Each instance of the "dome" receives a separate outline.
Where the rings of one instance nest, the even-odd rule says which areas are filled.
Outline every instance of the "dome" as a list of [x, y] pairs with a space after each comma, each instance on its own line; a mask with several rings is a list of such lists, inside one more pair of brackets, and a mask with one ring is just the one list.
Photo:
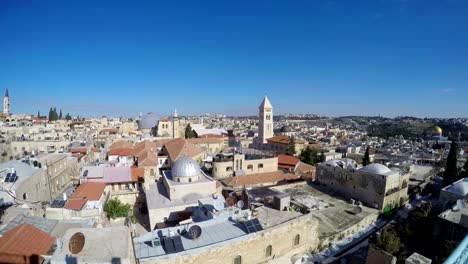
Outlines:
[[183, 156], [176, 161], [173, 167], [171, 172], [173, 177], [196, 177], [200, 175], [201, 170], [199, 165], [196, 161], [191, 158], [187, 156]]
[[442, 133], [442, 129], [438, 126], [436, 126], [432, 128], [432, 133], [435, 134], [441, 135]]
[[143, 116], [139, 122], [139, 129], [150, 129], [156, 126], [158, 120], [157, 116], [152, 113], [149, 113], [144, 116]]
[[293, 132], [293, 130], [289, 127], [285, 125], [279, 130], [282, 132]]
[[464, 196], [468, 194], [468, 182], [465, 180], [454, 183], [450, 188], [449, 186], [448, 191], [455, 193], [459, 195]]
[[360, 171], [361, 171], [374, 174], [378, 174], [380, 175], [385, 174], [392, 171], [386, 166], [381, 164], [375, 163], [374, 164], [370, 164], [360, 169]]

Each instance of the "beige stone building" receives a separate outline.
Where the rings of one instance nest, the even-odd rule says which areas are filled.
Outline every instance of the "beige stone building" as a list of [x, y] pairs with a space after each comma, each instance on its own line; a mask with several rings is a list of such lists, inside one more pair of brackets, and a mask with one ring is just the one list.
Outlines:
[[201, 149], [206, 153], [211, 154], [215, 154], [220, 152], [228, 148], [229, 146], [229, 140], [226, 136], [222, 138], [193, 138], [187, 139], [188, 142], [193, 144]]
[[[273, 137], [266, 139], [267, 143], [263, 147], [263, 149], [269, 151], [274, 152], [278, 154], [286, 154], [289, 142], [290, 141], [290, 137], [285, 135], [278, 135]], [[301, 139], [296, 138], [294, 139], [295, 145], [295, 155], [299, 155], [307, 146], [308, 145], [306, 141]]]
[[[158, 240], [152, 232], [135, 239], [135, 250], [137, 259], [142, 263], [174, 264], [179, 263], [186, 263], [190, 264], [201, 263], [213, 264], [224, 263], [244, 264], [267, 263], [280, 256], [291, 258], [295, 255], [308, 253], [317, 249], [318, 243], [318, 222], [311, 214], [301, 215], [297, 213], [277, 211], [273, 209], [263, 207], [258, 209], [258, 216], [249, 220], [212, 220], [196, 223], [200, 227], [201, 235], [195, 240], [180, 235], [180, 247], [174, 253], [167, 252], [166, 248], [157, 244]], [[158, 230], [163, 235], [170, 231], [175, 236], [185, 228], [189, 229], [192, 225], [186, 227]], [[253, 230], [244, 228], [248, 223], [256, 223]], [[151, 241], [155, 241], [155, 246], [151, 248]]]
[[404, 204], [408, 199], [408, 192], [409, 174], [402, 173], [398, 170], [392, 170], [381, 164], [371, 164], [358, 169], [356, 161], [348, 159], [342, 159], [340, 160], [333, 160], [321, 163], [317, 165], [316, 180], [327, 190], [339, 193], [349, 199], [353, 199], [361, 202], [371, 207], [376, 208], [384, 212], [389, 211], [395, 207]]
[[213, 197], [212, 195], [217, 194], [216, 181], [205, 175], [196, 161], [188, 156], [179, 157], [173, 165], [171, 170], [165, 170], [157, 183], [151, 183], [146, 191], [146, 197], [149, 215], [151, 229], [155, 228], [157, 224], [161, 224], [167, 222], [175, 222], [185, 220], [186, 216], [190, 215], [192, 207], [197, 205], [200, 199]]
[[274, 157], [255, 155], [244, 154], [240, 153], [223, 153], [215, 156], [212, 163], [212, 174], [214, 178], [218, 179], [222, 179], [234, 176], [255, 174], [258, 173], [274, 172], [278, 170], [278, 158]]
[[66, 189], [72, 185], [73, 181], [77, 181], [79, 177], [79, 171], [78, 162], [76, 158], [72, 158], [69, 154], [54, 153], [39, 157], [38, 160], [42, 165], [45, 171], [45, 177], [47, 178], [47, 182], [49, 182], [49, 189], [52, 199], [62, 199], [61, 195]]

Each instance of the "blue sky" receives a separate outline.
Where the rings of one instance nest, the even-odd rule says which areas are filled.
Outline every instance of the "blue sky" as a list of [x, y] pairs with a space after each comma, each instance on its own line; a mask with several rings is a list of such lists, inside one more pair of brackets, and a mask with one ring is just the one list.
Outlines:
[[176, 107], [181, 114], [220, 113], [239, 115], [255, 114], [263, 96], [268, 95], [277, 113], [313, 113], [330, 116], [357, 115], [468, 117], [468, 1], [452, 0], [299, 1], [64, 1], [0, 0], [0, 92], [9, 87], [13, 112], [46, 112], [52, 105], [74, 114], [94, 116], [136, 115], [140, 112], [152, 112], [166, 116]]

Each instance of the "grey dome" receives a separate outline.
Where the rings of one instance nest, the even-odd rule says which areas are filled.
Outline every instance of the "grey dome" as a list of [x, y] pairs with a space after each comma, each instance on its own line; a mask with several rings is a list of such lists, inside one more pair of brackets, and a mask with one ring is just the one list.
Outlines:
[[381, 164], [375, 163], [374, 164], [370, 164], [360, 169], [360, 171], [376, 174], [383, 175], [381, 174], [385, 174], [392, 171], [386, 166]]
[[285, 125], [279, 130], [282, 132], [293, 132], [293, 130], [289, 127]]
[[196, 161], [191, 158], [187, 156], [183, 156], [178, 159], [177, 160], [174, 165], [171, 172], [173, 177], [196, 177], [200, 175], [201, 174], [201, 170], [199, 165]]
[[158, 120], [157, 116], [152, 113], [147, 113], [149, 114], [144, 115], [139, 122], [139, 129], [150, 129], [156, 126], [158, 121]]

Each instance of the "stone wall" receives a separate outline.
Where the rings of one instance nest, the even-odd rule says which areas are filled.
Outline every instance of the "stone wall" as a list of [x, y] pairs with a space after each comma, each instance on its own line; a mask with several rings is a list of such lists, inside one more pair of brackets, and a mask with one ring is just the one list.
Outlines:
[[[246, 175], [259, 173], [274, 172], [278, 170], [278, 161], [277, 157], [271, 158], [248, 160], [245, 159], [244, 155], [235, 155], [235, 161], [219, 162], [213, 162], [213, 176], [217, 179], [222, 179], [234, 176], [234, 172], [238, 169], [244, 171]], [[230, 166], [230, 170], [226, 169]]]
[[376, 247], [372, 245], [369, 246], [368, 255], [366, 260], [366, 264], [377, 264], [375, 263], [382, 264], [396, 264], [397, 260], [397, 258], [381, 249]]
[[[317, 249], [318, 241], [317, 233], [318, 221], [310, 215], [305, 215], [271, 228], [249, 235], [242, 239], [237, 239], [197, 249], [185, 251], [185, 252], [150, 260], [140, 259], [140, 263], [175, 264], [183, 263], [188, 264], [202, 263], [207, 264], [215, 264], [234, 263], [234, 259], [239, 255], [241, 259], [241, 263], [245, 264], [264, 263], [277, 257], [282, 256], [291, 257], [297, 254], [307, 253]], [[271, 256], [266, 255], [268, 245], [271, 246]], [[299, 234], [299, 244], [295, 246], [295, 238]]]

